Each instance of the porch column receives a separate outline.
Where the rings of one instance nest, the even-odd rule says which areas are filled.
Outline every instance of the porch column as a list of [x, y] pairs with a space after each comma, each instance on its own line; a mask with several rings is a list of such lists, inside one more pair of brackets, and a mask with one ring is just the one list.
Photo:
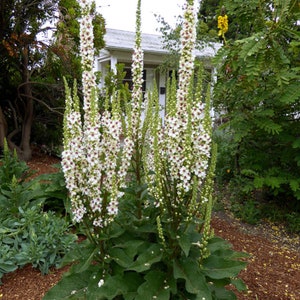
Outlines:
[[110, 61], [111, 66], [110, 67], [111, 69], [114, 73], [115, 75], [117, 71], [116, 66], [116, 65], [118, 61], [117, 62], [117, 57], [113, 56], [111, 56]]
[[163, 120], [165, 115], [166, 99], [166, 76], [165, 72], [160, 72], [159, 75], [159, 103], [162, 109], [160, 111], [160, 116], [161, 116]]

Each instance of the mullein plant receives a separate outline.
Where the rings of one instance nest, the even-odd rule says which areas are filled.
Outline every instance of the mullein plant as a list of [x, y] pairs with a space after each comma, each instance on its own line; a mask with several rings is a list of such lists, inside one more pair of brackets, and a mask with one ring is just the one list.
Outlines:
[[[106, 101], [105, 110], [100, 117], [98, 110], [94, 77], [92, 71], [93, 40], [90, 15], [91, 4], [90, 0], [81, 0], [82, 13], [81, 30], [81, 51], [83, 69], [84, 101], [82, 123], [78, 97], [66, 87], [66, 110], [64, 126], [64, 138], [63, 169], [70, 194], [73, 219], [88, 229], [88, 239], [78, 245], [77, 249], [65, 257], [65, 264], [73, 263], [70, 270], [55, 287], [48, 292], [44, 299], [116, 299], [135, 300], [156, 299], [164, 300], [173, 299], [235, 299], [235, 294], [224, 287], [230, 283], [241, 289], [245, 286], [236, 276], [246, 264], [237, 259], [243, 255], [233, 251], [225, 241], [213, 236], [210, 226], [214, 169], [216, 154], [211, 139], [212, 121], [210, 117], [209, 90], [203, 102], [202, 77], [201, 69], [195, 76], [194, 65], [195, 26], [194, 1], [187, 0], [181, 37], [181, 58], [179, 64], [179, 80], [169, 83], [167, 111], [164, 121], [159, 116], [160, 111], [157, 88], [144, 97], [142, 92], [143, 52], [141, 46], [141, 0], [138, 0], [137, 15], [136, 40], [132, 63], [133, 85], [132, 96], [123, 119], [117, 97]], [[126, 172], [130, 164], [130, 172]]]
[[[93, 72], [94, 51], [92, 17], [91, 12], [93, 1], [87, 0], [80, 1], [82, 16], [80, 22], [80, 51], [82, 68], [83, 102], [83, 121], [81, 115], [81, 109], [75, 83], [73, 95], [66, 83], [66, 107], [64, 119], [64, 150], [62, 154], [62, 168], [65, 176], [66, 184], [70, 194], [72, 216], [76, 223], [86, 223], [88, 229], [91, 225], [97, 233], [102, 231], [114, 218], [118, 212], [118, 203], [123, 194], [120, 189], [124, 184], [133, 149], [132, 136], [127, 136], [126, 132], [131, 132], [129, 123], [124, 122], [117, 96], [107, 100], [105, 105], [106, 109], [103, 114], [99, 113], [95, 76]], [[124, 141], [120, 140], [122, 134]]]

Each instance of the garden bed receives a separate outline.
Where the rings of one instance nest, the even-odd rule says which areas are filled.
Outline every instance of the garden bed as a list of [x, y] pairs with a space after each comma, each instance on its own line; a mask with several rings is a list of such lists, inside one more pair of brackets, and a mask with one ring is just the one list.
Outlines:
[[[295, 300], [300, 299], [300, 245], [299, 236], [290, 236], [281, 228], [272, 224], [267, 223], [255, 226], [245, 224], [235, 219], [228, 212], [216, 212], [212, 219], [212, 227], [214, 228], [215, 234], [229, 241], [233, 246], [235, 250], [247, 252], [251, 255], [247, 260], [249, 263], [247, 269], [241, 272], [240, 277], [244, 280], [248, 287], [248, 292], [242, 294], [238, 294], [238, 299], [251, 299], [268, 300], [272, 299], [291, 300]], [[38, 270], [34, 269], [30, 266], [26, 267], [5, 275], [2, 280], [4, 284], [0, 286], [0, 300], [37, 300], [42, 299], [43, 295], [60, 279], [62, 275], [67, 269], [66, 267], [59, 270], [52, 269], [48, 275], [42, 275]], [[36, 153], [33, 160], [27, 164], [39, 174], [54, 172], [55, 170], [51, 165], [60, 161], [57, 158], [48, 156], [41, 153]]]

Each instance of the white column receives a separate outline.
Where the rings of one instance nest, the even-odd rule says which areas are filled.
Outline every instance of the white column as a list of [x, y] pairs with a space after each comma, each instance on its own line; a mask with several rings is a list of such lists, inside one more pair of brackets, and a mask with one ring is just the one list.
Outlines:
[[[160, 112], [160, 115], [162, 118], [163, 119], [165, 115], [166, 97], [166, 76], [165, 72], [160, 72], [159, 75], [159, 85], [158, 89], [159, 95], [159, 103], [162, 108]], [[162, 93], [162, 89], [161, 88], [165, 89], [164, 90], [164, 93]]]
[[116, 69], [116, 65], [118, 61], [117, 62], [117, 57], [113, 56], [111, 56], [110, 61], [111, 65], [111, 69], [116, 75], [117, 70]]
[[148, 90], [152, 91], [153, 90], [154, 78], [155, 72], [154, 74], [154, 69], [150, 69], [149, 68], [145, 69], [146, 71], [146, 91]]

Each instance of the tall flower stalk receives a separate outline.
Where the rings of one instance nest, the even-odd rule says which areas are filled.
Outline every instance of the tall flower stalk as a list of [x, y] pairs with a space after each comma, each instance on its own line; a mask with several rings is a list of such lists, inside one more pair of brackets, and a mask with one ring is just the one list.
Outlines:
[[[141, 44], [142, 40], [141, 33], [141, 0], [137, 0], [136, 21], [136, 28], [135, 43], [132, 56], [132, 62], [131, 67], [133, 87], [132, 91], [132, 95], [130, 103], [130, 114], [132, 129], [131, 135], [134, 142], [134, 149], [132, 159], [133, 181], [131, 184], [135, 185], [139, 191], [137, 197], [141, 197], [142, 190], [140, 188], [144, 183], [144, 176], [143, 163], [142, 163], [144, 152], [143, 150], [145, 142], [145, 136], [148, 126], [147, 120], [143, 120], [142, 113], [143, 115], [144, 102], [145, 98], [143, 94], [143, 71], [144, 63], [143, 59], [144, 55]], [[142, 218], [142, 212], [143, 206], [141, 202], [137, 202], [137, 210], [138, 218]]]
[[142, 89], [143, 81], [143, 58], [144, 56], [141, 44], [141, 0], [138, 0], [136, 15], [136, 31], [135, 44], [132, 56], [132, 69], [131, 67], [132, 75], [132, 80], [133, 84], [131, 105], [133, 110], [131, 111], [132, 117], [132, 123], [133, 135], [136, 141], [140, 138], [139, 133], [140, 135], [141, 115], [141, 109], [143, 98], [143, 93]]
[[195, 71], [194, 70], [194, 48], [196, 35], [194, 9], [194, 1], [187, 1], [185, 10], [183, 27], [181, 33], [181, 52], [178, 75], [178, 87], [175, 93], [176, 86], [175, 81], [170, 85], [168, 92], [170, 96], [163, 128], [158, 120], [153, 117], [152, 132], [152, 150], [148, 155], [148, 160], [144, 161], [147, 167], [154, 166], [154, 173], [148, 176], [151, 191], [157, 199], [157, 205], [168, 210], [174, 220], [179, 220], [173, 223], [178, 226], [184, 215], [183, 208], [191, 216], [197, 214], [201, 205], [205, 205], [207, 201], [206, 197], [202, 197], [201, 191], [204, 187], [211, 154], [211, 120], [209, 110], [209, 98], [206, 99], [206, 105], [203, 101], [202, 92], [202, 72], [197, 73], [197, 83], [194, 82]]
[[[79, 2], [82, 14], [80, 22], [80, 51], [82, 68], [83, 104], [83, 121], [81, 117], [79, 101], [75, 89], [73, 97], [70, 90], [66, 84], [66, 107], [64, 123], [64, 150], [62, 156], [62, 164], [67, 186], [70, 192], [72, 214], [75, 222], [86, 222], [97, 228], [102, 228], [112, 221], [118, 212], [118, 203], [123, 194], [120, 189], [124, 184], [133, 149], [132, 137], [127, 136], [126, 133], [131, 131], [123, 120], [117, 96], [111, 99], [111, 110], [106, 110], [101, 116], [99, 112], [98, 101], [96, 93], [96, 83], [93, 71], [94, 51], [92, 17], [93, 0], [83, 0]], [[122, 146], [120, 136], [125, 137]]]

